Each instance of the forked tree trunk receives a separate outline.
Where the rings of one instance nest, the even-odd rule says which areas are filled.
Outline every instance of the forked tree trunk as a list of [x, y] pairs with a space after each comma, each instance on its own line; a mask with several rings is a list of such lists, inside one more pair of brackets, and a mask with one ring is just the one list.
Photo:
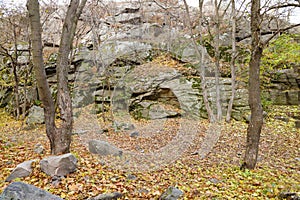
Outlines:
[[86, 0], [82, 0], [79, 5], [80, 0], [73, 0], [70, 2], [64, 22], [60, 44], [57, 65], [58, 93], [57, 98], [61, 121], [61, 125], [57, 128], [54, 121], [55, 113], [54, 103], [52, 99], [45, 72], [43, 62], [41, 35], [41, 27], [39, 11], [39, 5], [38, 0], [28, 0], [27, 5], [31, 27], [31, 34], [33, 57], [39, 92], [42, 101], [44, 105], [45, 113], [45, 118], [47, 135], [50, 141], [51, 153], [56, 155], [70, 152], [70, 148], [71, 140], [73, 119], [72, 118], [72, 105], [68, 82], [69, 55], [72, 48], [72, 44], [78, 20], [86, 3]]
[[247, 133], [246, 150], [244, 160], [241, 169], [254, 169], [256, 165], [257, 161], [259, 146], [260, 136], [263, 123], [263, 112], [261, 103], [260, 90], [260, 63], [262, 55], [263, 49], [260, 37], [260, 25], [261, 21], [260, 8], [260, 0], [252, 0], [251, 11], [251, 31], [252, 37], [251, 48], [251, 57], [249, 67], [249, 103], [251, 111], [251, 117], [250, 122], [248, 126]]

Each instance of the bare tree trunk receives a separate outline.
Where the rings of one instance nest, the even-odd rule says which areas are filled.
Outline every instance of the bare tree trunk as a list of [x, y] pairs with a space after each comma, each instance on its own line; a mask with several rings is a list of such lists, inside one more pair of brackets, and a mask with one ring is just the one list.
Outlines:
[[247, 132], [246, 150], [244, 160], [241, 169], [254, 169], [256, 165], [259, 147], [259, 143], [261, 131], [263, 123], [263, 112], [261, 103], [260, 90], [260, 63], [262, 55], [263, 49], [260, 36], [260, 25], [261, 21], [260, 8], [260, 0], [252, 0], [251, 11], [251, 31], [252, 35], [251, 50], [251, 57], [249, 67], [249, 103], [251, 111], [251, 117]]
[[36, 77], [38, 90], [39, 92], [39, 96], [43, 104], [45, 116], [46, 131], [48, 138], [50, 142], [51, 151], [53, 154], [52, 150], [55, 146], [54, 143], [57, 130], [55, 126], [55, 113], [54, 102], [52, 98], [51, 94], [47, 80], [46, 73], [44, 68], [42, 42], [41, 36], [42, 28], [40, 21], [40, 17], [39, 6], [38, 0], [27, 0], [27, 6], [29, 17], [29, 21], [31, 29], [31, 33], [30, 36], [32, 43], [33, 64]]
[[[205, 73], [204, 58], [204, 48], [205, 47], [201, 48], [201, 56], [199, 64], [200, 66], [200, 70], [201, 86], [204, 103], [208, 114], [208, 117], [211, 123], [214, 123], [216, 120], [216, 118], [213, 112], [209, 103], [207, 91], [207, 86]], [[203, 8], [204, 0], [199, 0], [199, 19], [200, 29], [203, 21]], [[199, 30], [200, 34], [199, 35], [200, 44], [203, 44], [203, 41], [202, 30]], [[198, 53], [200, 53], [199, 51]]]
[[29, 63], [26, 64], [25, 74], [24, 80], [25, 78], [23, 90], [24, 94], [24, 101], [22, 109], [22, 119], [26, 119], [25, 118], [27, 114], [27, 107], [30, 102], [28, 100], [27, 88], [28, 82], [32, 69], [32, 65], [30, 61], [31, 61], [31, 48], [30, 50], [31, 45], [31, 41], [29, 37], [29, 24], [27, 24], [26, 29], [26, 38], [28, 41], [28, 59]]
[[[207, 88], [205, 76], [204, 56], [204, 51], [203, 46], [201, 51], [199, 50], [198, 45], [193, 36], [192, 26], [190, 16], [189, 8], [187, 3], [186, 0], [183, 0], [185, 7], [186, 12], [188, 21], [189, 29], [191, 33], [192, 39], [193, 44], [196, 51], [199, 57], [200, 72], [201, 86], [203, 98], [205, 106], [208, 116], [209, 119], [212, 123], [216, 121], [216, 118], [213, 112], [209, 103], [207, 91]], [[200, 10], [199, 22], [200, 26], [202, 24], [203, 12], [203, 0], [199, 0], [199, 8]], [[200, 44], [202, 44], [202, 34], [200, 29]]]
[[231, 39], [232, 41], [232, 48], [230, 65], [231, 71], [231, 95], [227, 109], [226, 120], [226, 122], [230, 122], [233, 105], [234, 100], [236, 91], [236, 71], [235, 67], [236, 53], [236, 40], [235, 42], [236, 34], [236, 15], [235, 0], [231, 0], [231, 9], [232, 7], [231, 13], [232, 31]]
[[18, 66], [16, 62], [14, 60], [12, 63], [14, 79], [15, 84], [14, 87], [15, 104], [15, 113], [13, 114], [16, 114], [16, 119], [18, 120], [20, 116], [20, 108], [19, 91], [19, 79], [17, 71], [18, 71]]
[[216, 95], [216, 99], [217, 117], [217, 121], [221, 121], [222, 119], [222, 110], [220, 94], [220, 83], [219, 78], [220, 74], [219, 70], [220, 66], [220, 43], [220, 22], [219, 9], [219, 5], [222, 3], [218, 3], [218, 0], [215, 0], [214, 2], [215, 14], [215, 29], [216, 33], [215, 44], [215, 67], [214, 71], [215, 75], [215, 81]]
[[12, 21], [13, 29], [14, 47], [14, 56], [12, 56], [12, 63], [14, 79], [15, 84], [14, 88], [15, 100], [16, 119], [18, 120], [20, 116], [20, 108], [19, 91], [19, 85], [18, 68], [18, 56], [17, 41], [16, 24], [15, 25]]

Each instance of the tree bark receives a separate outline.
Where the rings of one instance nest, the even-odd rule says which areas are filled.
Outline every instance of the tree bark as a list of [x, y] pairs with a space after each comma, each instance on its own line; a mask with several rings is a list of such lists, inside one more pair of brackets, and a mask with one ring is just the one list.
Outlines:
[[73, 124], [72, 113], [72, 106], [69, 88], [68, 85], [68, 77], [69, 59], [69, 55], [71, 50], [72, 38], [71, 33], [74, 25], [72, 20], [74, 19], [79, 2], [78, 0], [73, 0], [70, 4], [64, 21], [62, 33], [58, 55], [57, 64], [57, 78], [58, 82], [57, 99], [58, 106], [60, 114], [60, 118], [62, 122], [58, 132], [58, 135], [54, 138], [57, 140], [55, 148], [53, 153], [56, 154], [61, 153], [65, 153], [69, 152], [69, 148], [71, 143], [72, 125]]
[[86, 2], [86, 0], [82, 1], [79, 7], [79, 0], [71, 1], [64, 21], [60, 45], [57, 62], [57, 70], [58, 90], [57, 97], [58, 107], [60, 112], [60, 116], [62, 123], [57, 134], [58, 134], [55, 138], [56, 142], [55, 143], [54, 154], [66, 153], [70, 151], [69, 148], [70, 148], [72, 131], [73, 120], [72, 113], [72, 103], [68, 83], [69, 57], [72, 48], [72, 44], [76, 29], [76, 27], [79, 17]]
[[72, 105], [70, 93], [68, 85], [69, 55], [71, 51], [77, 23], [79, 18], [86, 3], [86, 0], [82, 0], [79, 5], [80, 0], [72, 0], [69, 5], [64, 22], [57, 61], [57, 69], [58, 89], [57, 98], [61, 121], [61, 125], [57, 128], [54, 121], [55, 115], [55, 109], [46, 77], [43, 61], [41, 34], [42, 29], [41, 27], [39, 11], [39, 5], [38, 0], [28, 0], [27, 5], [31, 28], [31, 36], [33, 52], [33, 58], [37, 79], [38, 89], [44, 106], [46, 127], [47, 135], [50, 141], [51, 153], [56, 155], [70, 152], [70, 148], [73, 122], [72, 115]]
[[235, 66], [236, 54], [236, 40], [235, 42], [236, 34], [236, 15], [235, 0], [231, 0], [231, 13], [232, 31], [231, 39], [232, 41], [232, 48], [230, 65], [231, 71], [231, 96], [228, 104], [226, 116], [226, 122], [230, 122], [233, 105], [234, 100], [236, 92], [236, 71]]
[[254, 169], [256, 165], [257, 161], [259, 147], [259, 143], [261, 131], [263, 123], [263, 112], [261, 103], [260, 90], [260, 63], [263, 51], [263, 47], [261, 42], [260, 27], [261, 20], [260, 9], [260, 0], [252, 0], [251, 11], [251, 31], [252, 35], [251, 50], [251, 57], [249, 67], [249, 103], [251, 111], [251, 117], [249, 125], [248, 124], [247, 135], [246, 148], [244, 160], [241, 169]]
[[12, 22], [13, 27], [13, 31], [14, 45], [14, 56], [12, 58], [12, 63], [14, 78], [15, 84], [14, 89], [15, 97], [16, 115], [16, 119], [19, 120], [20, 114], [20, 108], [19, 91], [19, 84], [18, 67], [18, 56], [17, 41], [16, 24], [13, 24]]
[[[216, 121], [216, 117], [214, 114], [209, 102], [208, 98], [207, 87], [205, 71], [204, 60], [204, 53], [205, 55], [204, 49], [204, 45], [201, 49], [201, 52], [200, 52], [197, 47], [198, 53], [200, 56], [201, 54], [200, 59], [199, 61], [200, 69], [201, 86], [204, 103], [208, 116], [210, 122], [213, 123]], [[202, 25], [203, 19], [203, 8], [204, 0], [199, 0], [199, 24]], [[200, 44], [203, 44], [203, 37], [201, 27], [200, 25], [199, 36], [199, 40]], [[184, 0], [185, 4], [187, 3]], [[188, 15], [190, 14], [188, 13], [187, 13]], [[196, 43], [195, 40], [194, 43]]]
[[220, 22], [221, 20], [219, 14], [220, 9], [219, 8], [220, 3], [218, 3], [218, 0], [214, 0], [215, 21], [215, 33], [216, 31], [214, 50], [215, 48], [215, 65], [214, 69], [215, 77], [216, 98], [217, 117], [217, 121], [221, 121], [222, 119], [222, 109], [220, 93], [220, 82], [219, 78], [220, 74], [219, 70], [220, 66]]
[[37, 85], [40, 98], [43, 104], [45, 116], [45, 120], [46, 130], [47, 136], [50, 142], [51, 152], [55, 145], [54, 146], [55, 137], [57, 130], [55, 126], [55, 110], [54, 103], [47, 80], [46, 73], [44, 67], [43, 56], [42, 41], [41, 37], [42, 27], [40, 21], [40, 16], [39, 5], [38, 0], [27, 0], [27, 6], [29, 18], [29, 21], [31, 29], [30, 38], [31, 38], [32, 46], [33, 64], [36, 77]]

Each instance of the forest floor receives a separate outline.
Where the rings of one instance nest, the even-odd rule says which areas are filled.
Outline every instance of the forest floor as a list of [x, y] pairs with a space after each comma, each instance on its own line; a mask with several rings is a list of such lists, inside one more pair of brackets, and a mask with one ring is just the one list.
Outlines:
[[[294, 120], [285, 121], [274, 119], [279, 116], [288, 117], [299, 113], [298, 107], [273, 106], [269, 112], [262, 130], [258, 162], [256, 169], [251, 171], [243, 171], [239, 169], [244, 154], [247, 124], [243, 122], [222, 123], [220, 135], [216, 136], [216, 143], [211, 151], [203, 158], [194, 153], [201, 149], [209, 124], [205, 119], [196, 124], [197, 128], [189, 127], [191, 131], [196, 130], [195, 134], [188, 138], [188, 145], [182, 149], [171, 145], [167, 154], [155, 154], [148, 160], [156, 166], [146, 167], [147, 163], [139, 167], [138, 158], [135, 164], [129, 167], [120, 167], [115, 164], [108, 164], [111, 158], [106, 160], [101, 159], [94, 155], [89, 153], [86, 143], [88, 139], [94, 139], [96, 133], [77, 134], [73, 136], [71, 151], [78, 159], [78, 167], [77, 171], [67, 176], [58, 184], [52, 184], [52, 179], [40, 170], [38, 163], [41, 159], [51, 155], [44, 125], [28, 126], [23, 121], [17, 121], [0, 109], [0, 194], [9, 183], [4, 181], [15, 167], [23, 161], [35, 159], [37, 161], [30, 176], [25, 178], [19, 178], [15, 180], [25, 182], [46, 190], [65, 199], [79, 200], [105, 193], [118, 191], [123, 194], [123, 199], [157, 199], [170, 186], [175, 186], [184, 192], [183, 199], [278, 199], [278, 195], [283, 192], [300, 192], [300, 130], [296, 129]], [[136, 153], [133, 155], [148, 155], [172, 143], [180, 126], [190, 126], [175, 119], [169, 119], [151, 126], [147, 121], [136, 121], [135, 124], [139, 123], [138, 137], [132, 137], [121, 132], [116, 132], [109, 126], [102, 135], [117, 146], [124, 149]], [[36, 144], [41, 144], [47, 149], [43, 155], [33, 152]], [[161, 160], [164, 156], [172, 158], [156, 163], [155, 160]]]

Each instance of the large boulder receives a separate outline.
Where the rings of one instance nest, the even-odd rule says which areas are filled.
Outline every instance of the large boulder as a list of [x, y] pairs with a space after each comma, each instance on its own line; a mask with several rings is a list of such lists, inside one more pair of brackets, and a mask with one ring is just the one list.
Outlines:
[[26, 177], [30, 175], [32, 171], [32, 167], [31, 166], [33, 162], [36, 162], [33, 160], [28, 160], [30, 161], [26, 161], [17, 165], [16, 167], [12, 172], [6, 179], [5, 181], [9, 182], [10, 181], [15, 180], [13, 179], [19, 178]]
[[41, 169], [42, 171], [51, 176], [64, 176], [72, 172], [76, 171], [77, 165], [77, 160], [75, 156], [70, 153], [66, 153], [68, 154], [65, 154], [57, 156], [52, 156], [42, 159], [40, 163]]
[[[122, 82], [120, 81], [115, 91], [113, 99], [113, 110], [117, 113], [125, 110], [129, 107], [130, 111], [136, 115], [150, 119], [157, 119], [169, 117], [173, 117], [184, 114], [198, 118], [200, 117], [199, 111], [203, 106], [198, 89], [193, 88], [193, 81], [186, 78], [178, 71], [172, 68], [155, 64], [144, 64], [146, 65], [137, 66], [123, 78]], [[181, 109], [179, 114], [178, 109]]]
[[88, 144], [88, 148], [91, 153], [96, 154], [103, 156], [113, 155], [114, 156], [121, 156], [123, 152], [117, 147], [105, 141], [97, 140], [90, 140]]
[[0, 196], [0, 200], [62, 200], [61, 198], [57, 196], [43, 190], [32, 185], [27, 184], [22, 182], [13, 182], [5, 188], [3, 192]]

